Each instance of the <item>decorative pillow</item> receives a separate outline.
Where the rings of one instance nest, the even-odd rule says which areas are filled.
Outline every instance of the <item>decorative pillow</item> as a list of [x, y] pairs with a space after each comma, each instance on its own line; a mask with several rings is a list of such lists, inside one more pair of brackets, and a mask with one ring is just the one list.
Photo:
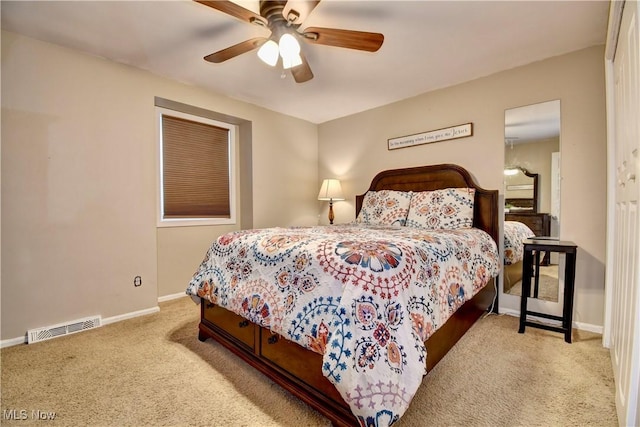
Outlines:
[[355, 223], [375, 225], [397, 225], [404, 226], [406, 221], [408, 211], [412, 195], [412, 192], [407, 192], [391, 190], [381, 190], [377, 191], [368, 191], [365, 195], [361, 209]]
[[451, 230], [467, 228], [471, 228], [473, 224], [473, 217], [475, 189], [471, 188], [449, 188], [434, 191], [414, 192], [411, 201], [406, 223], [406, 226], [421, 228], [432, 230], [440, 229]]

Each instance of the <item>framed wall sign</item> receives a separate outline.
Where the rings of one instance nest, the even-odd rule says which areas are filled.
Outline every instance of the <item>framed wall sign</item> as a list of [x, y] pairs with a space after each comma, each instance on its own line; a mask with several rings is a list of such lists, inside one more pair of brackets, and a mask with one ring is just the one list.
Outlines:
[[473, 123], [467, 123], [460, 125], [441, 129], [405, 136], [388, 139], [388, 150], [390, 150], [431, 143], [448, 140], [472, 136], [473, 134]]

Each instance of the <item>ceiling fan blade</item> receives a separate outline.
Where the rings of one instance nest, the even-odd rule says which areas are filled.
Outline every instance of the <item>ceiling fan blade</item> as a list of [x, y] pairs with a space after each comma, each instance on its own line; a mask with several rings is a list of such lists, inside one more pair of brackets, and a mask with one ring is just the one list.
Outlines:
[[376, 52], [381, 46], [384, 40], [384, 35], [379, 33], [364, 32], [358, 31], [327, 28], [310, 27], [305, 29], [302, 34], [307, 42], [312, 43], [373, 52]]
[[285, 19], [290, 22], [294, 24], [302, 24], [304, 21], [320, 2], [320, 0], [311, 1], [299, 0], [289, 0], [286, 4], [284, 8], [282, 13]]
[[305, 57], [301, 53], [302, 64], [295, 67], [291, 68], [291, 72], [294, 78], [297, 83], [303, 83], [312, 79], [314, 76], [307, 61]]
[[250, 23], [258, 23], [263, 26], [267, 27], [267, 20], [261, 16], [231, 1], [219, 0], [194, 0], [196, 2], [212, 8], [227, 14], [243, 21]]
[[207, 62], [220, 63], [237, 56], [255, 49], [259, 47], [269, 39], [262, 37], [256, 37], [237, 44], [203, 57]]

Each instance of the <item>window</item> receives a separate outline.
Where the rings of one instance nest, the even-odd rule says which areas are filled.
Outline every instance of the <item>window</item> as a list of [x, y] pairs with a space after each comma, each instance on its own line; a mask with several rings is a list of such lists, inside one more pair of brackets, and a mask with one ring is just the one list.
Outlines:
[[163, 108], [157, 107], [160, 141], [160, 193], [159, 226], [196, 225], [235, 224], [235, 187], [233, 170], [235, 146], [235, 126], [227, 123]]

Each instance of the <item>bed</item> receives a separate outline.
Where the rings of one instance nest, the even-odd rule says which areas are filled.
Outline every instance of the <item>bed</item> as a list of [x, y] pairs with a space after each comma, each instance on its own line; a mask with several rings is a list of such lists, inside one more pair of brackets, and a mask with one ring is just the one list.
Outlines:
[[524, 240], [535, 236], [535, 233], [524, 223], [517, 221], [504, 221], [504, 267], [503, 284], [504, 292], [508, 293], [513, 286], [522, 279], [522, 271], [523, 273], [522, 263], [524, 252]]
[[[213, 243], [186, 290], [197, 302], [201, 302], [200, 340], [214, 339], [325, 416], [336, 426], [373, 425], [390, 425], [403, 414], [425, 375], [490, 307], [497, 311], [496, 277], [501, 268], [496, 245], [498, 237], [498, 191], [480, 188], [468, 172], [458, 165], [445, 164], [383, 171], [374, 177], [366, 193], [356, 196], [356, 222], [347, 225], [246, 230], [222, 235]], [[418, 195], [439, 200], [446, 190], [447, 197], [462, 197], [460, 202], [472, 212], [463, 220], [454, 214], [451, 229], [430, 231], [413, 226], [422, 220], [393, 205], [383, 212], [392, 216], [379, 224], [372, 218], [381, 213], [369, 206], [376, 195], [392, 193], [401, 198], [409, 194], [412, 201]], [[434, 288], [426, 287], [433, 282], [440, 285]], [[394, 221], [394, 215], [407, 220]]]

